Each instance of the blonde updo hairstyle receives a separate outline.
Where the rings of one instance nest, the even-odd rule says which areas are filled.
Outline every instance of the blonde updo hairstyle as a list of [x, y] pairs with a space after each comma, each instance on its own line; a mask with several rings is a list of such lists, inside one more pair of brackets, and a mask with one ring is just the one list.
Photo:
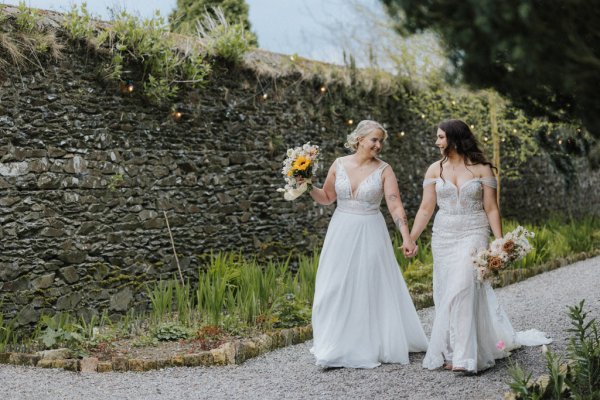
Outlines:
[[384, 141], [388, 139], [388, 134], [381, 124], [375, 121], [371, 120], [362, 120], [356, 127], [347, 137], [347, 141], [343, 146], [350, 149], [353, 151], [357, 150], [360, 139], [368, 135], [375, 130], [379, 130], [383, 132], [384, 136]]

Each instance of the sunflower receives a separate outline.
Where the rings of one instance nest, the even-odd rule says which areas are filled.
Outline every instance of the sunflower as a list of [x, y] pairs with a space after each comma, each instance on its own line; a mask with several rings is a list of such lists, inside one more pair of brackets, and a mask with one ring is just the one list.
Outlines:
[[310, 158], [303, 156], [299, 156], [295, 161], [294, 159], [293, 168], [294, 170], [299, 171], [304, 171], [310, 167], [311, 163], [312, 162]]

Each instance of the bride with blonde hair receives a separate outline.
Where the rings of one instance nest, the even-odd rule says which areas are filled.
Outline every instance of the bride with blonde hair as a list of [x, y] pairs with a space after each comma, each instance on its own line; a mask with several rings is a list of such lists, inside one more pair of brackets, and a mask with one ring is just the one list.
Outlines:
[[427, 340], [398, 265], [385, 221], [380, 209], [381, 200], [385, 197], [387, 207], [403, 239], [403, 248], [406, 253], [414, 252], [416, 245], [410, 238], [406, 216], [395, 175], [390, 166], [379, 158], [388, 133], [377, 121], [363, 120], [347, 138], [346, 147], [352, 150], [353, 154], [336, 159], [329, 169], [323, 188], [313, 187], [310, 194], [317, 203], [327, 205], [337, 201], [337, 206], [329, 225], [321, 252], [317, 274], [312, 319], [314, 343], [311, 351], [316, 358], [316, 364], [325, 367], [375, 368], [382, 363], [409, 363], [409, 352], [421, 352], [427, 349]]

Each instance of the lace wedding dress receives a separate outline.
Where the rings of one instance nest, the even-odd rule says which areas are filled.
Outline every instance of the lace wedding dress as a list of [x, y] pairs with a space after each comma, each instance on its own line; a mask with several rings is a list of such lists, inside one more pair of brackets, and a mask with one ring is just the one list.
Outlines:
[[426, 351], [427, 340], [396, 260], [386, 224], [380, 210], [380, 204], [383, 197], [382, 172], [387, 166], [384, 162], [355, 189], [356, 193], [352, 193], [351, 184], [342, 162], [339, 158], [336, 162], [336, 173], [335, 188], [337, 196], [337, 207], [330, 222], [320, 257], [317, 275], [312, 318], [314, 343], [311, 352], [316, 356], [316, 364], [325, 367], [375, 368], [382, 363], [409, 363], [409, 352]]
[[[433, 369], [441, 367], [446, 360], [456, 368], [462, 368], [468, 371], [475, 372], [491, 367], [495, 364], [495, 360], [506, 356], [506, 352], [523, 345], [531, 346], [550, 343], [551, 339], [546, 338], [544, 333], [534, 330], [515, 332], [504, 310], [499, 304], [489, 283], [481, 283], [477, 280], [471, 257], [473, 249], [487, 248], [490, 231], [487, 216], [483, 208], [483, 185], [496, 188], [496, 178], [476, 178], [465, 182], [457, 188], [450, 180], [434, 179], [425, 179], [423, 186], [436, 184], [437, 202], [439, 209], [434, 220], [432, 242], [432, 249], [434, 262], [433, 281], [433, 292], [435, 308], [435, 316], [429, 346], [422, 365], [426, 368]], [[502, 340], [505, 345], [505, 351], [498, 350], [495, 346]]]

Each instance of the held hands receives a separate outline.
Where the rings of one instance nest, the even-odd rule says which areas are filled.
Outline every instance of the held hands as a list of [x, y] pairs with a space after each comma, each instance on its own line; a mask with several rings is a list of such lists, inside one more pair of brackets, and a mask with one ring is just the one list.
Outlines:
[[403, 251], [405, 257], [409, 258], [413, 257], [417, 254], [418, 250], [418, 247], [415, 242], [411, 241], [409, 242], [403, 242], [402, 246], [401, 247]]

